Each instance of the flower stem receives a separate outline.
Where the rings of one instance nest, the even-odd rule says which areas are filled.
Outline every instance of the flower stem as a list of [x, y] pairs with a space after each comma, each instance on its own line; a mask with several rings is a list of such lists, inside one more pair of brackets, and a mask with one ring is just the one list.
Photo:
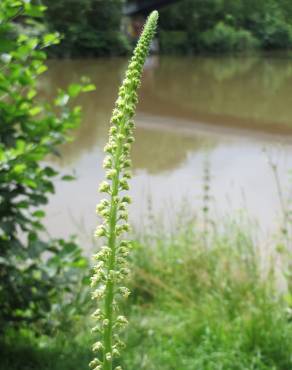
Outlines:
[[[104, 334], [104, 355], [103, 353], [104, 370], [112, 370], [112, 344], [113, 322], [113, 311], [114, 289], [114, 281], [110, 277], [111, 271], [115, 271], [116, 265], [116, 234], [115, 230], [117, 222], [117, 205], [115, 201], [118, 194], [119, 188], [120, 166], [120, 162], [121, 142], [119, 141], [116, 153], [115, 162], [115, 166], [116, 174], [113, 179], [112, 185], [112, 189], [110, 211], [110, 216], [108, 245], [111, 251], [107, 269], [108, 277], [106, 285], [105, 302], [105, 316], [109, 321], [108, 326], [105, 327]], [[109, 352], [111, 355], [110, 360], [107, 361], [106, 356]]]
[[[112, 117], [108, 144], [105, 148], [106, 156], [103, 165], [106, 170], [106, 177], [110, 182], [105, 181], [100, 184], [99, 191], [108, 194], [108, 199], [103, 199], [97, 207], [97, 211], [103, 219], [103, 223], [96, 229], [96, 236], [104, 238], [105, 244], [94, 257], [97, 262], [94, 268], [94, 273], [91, 279], [91, 286], [95, 288], [92, 294], [92, 298], [98, 300], [99, 307], [92, 316], [98, 320], [98, 325], [92, 329], [93, 333], [98, 333], [100, 340], [93, 344], [93, 351], [98, 353], [95, 359], [89, 364], [93, 370], [112, 370], [115, 358], [119, 356], [123, 344], [118, 335], [118, 329], [123, 327], [127, 322], [125, 317], [117, 314], [118, 310], [117, 302], [120, 297], [127, 297], [130, 293], [128, 289], [121, 285], [128, 274], [127, 257], [131, 243], [125, 240], [121, 240], [120, 236], [129, 230], [127, 208], [130, 198], [126, 196], [121, 196], [121, 192], [129, 190], [128, 180], [132, 176], [129, 170], [131, 166], [130, 153], [131, 144], [134, 140], [133, 134], [134, 124], [132, 120], [134, 115], [137, 102], [137, 90], [139, 86], [143, 67], [155, 31], [158, 18], [158, 14], [155, 10], [148, 18], [130, 63], [123, 83], [119, 90], [119, 94]], [[123, 370], [119, 365], [115, 370]]]

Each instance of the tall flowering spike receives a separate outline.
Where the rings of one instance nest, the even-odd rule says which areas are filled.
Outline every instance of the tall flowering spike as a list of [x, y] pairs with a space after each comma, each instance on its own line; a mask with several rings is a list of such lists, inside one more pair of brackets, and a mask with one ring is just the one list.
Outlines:
[[[115, 361], [124, 345], [120, 339], [118, 333], [127, 323], [126, 318], [119, 314], [118, 301], [119, 297], [127, 297], [131, 292], [122, 284], [129, 271], [127, 265], [127, 256], [129, 252], [130, 242], [122, 239], [122, 235], [129, 230], [127, 207], [130, 202], [130, 198], [120, 193], [129, 190], [128, 182], [131, 177], [130, 167], [131, 169], [130, 151], [131, 145], [134, 140], [133, 134], [134, 126], [133, 119], [137, 102], [137, 90], [140, 83], [143, 66], [148, 53], [151, 41], [155, 33], [158, 19], [158, 11], [153, 11], [148, 18], [128, 67], [123, 83], [119, 90], [119, 94], [112, 116], [108, 142], [104, 149], [106, 154], [103, 165], [106, 171], [106, 180], [100, 184], [99, 191], [105, 193], [107, 198], [102, 200], [97, 207], [97, 213], [103, 218], [103, 223], [96, 228], [96, 237], [103, 238], [105, 244], [94, 257], [95, 261], [94, 273], [91, 279], [92, 293], [92, 298], [98, 302], [98, 308], [92, 315], [98, 323], [92, 330], [96, 335], [98, 339], [92, 348], [96, 357], [91, 361], [90, 366], [93, 370], [112, 370]], [[115, 370], [123, 370], [119, 365]]]

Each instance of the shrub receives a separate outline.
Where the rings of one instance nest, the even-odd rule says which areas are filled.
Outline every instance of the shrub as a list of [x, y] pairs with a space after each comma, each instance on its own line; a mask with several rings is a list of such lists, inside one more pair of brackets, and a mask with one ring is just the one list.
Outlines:
[[209, 30], [202, 33], [201, 38], [202, 47], [208, 50], [218, 52], [222, 52], [241, 51], [256, 48], [258, 45], [258, 41], [249, 31], [241, 29], [235, 29], [232, 25], [227, 25], [223, 22], [218, 22], [213, 28]]
[[44, 7], [26, 1], [12, 0], [1, 0], [0, 5], [0, 43], [1, 47], [0, 62], [0, 232], [0, 319], [1, 331], [7, 325], [20, 325], [24, 323], [39, 323], [50, 309], [61, 291], [70, 292], [80, 277], [78, 273], [82, 267], [86, 267], [86, 261], [81, 257], [80, 250], [74, 241], [54, 240], [45, 240], [43, 236], [45, 230], [42, 220], [46, 213], [40, 208], [48, 202], [48, 196], [54, 192], [53, 179], [60, 175], [57, 171], [43, 162], [48, 153], [56, 153], [56, 146], [68, 140], [68, 130], [77, 126], [80, 116], [80, 106], [69, 109], [68, 102], [82, 91], [91, 91], [94, 87], [85, 83], [81, 85], [75, 84], [69, 86], [68, 91], [59, 91], [58, 95], [53, 103], [41, 101], [37, 89], [38, 78], [47, 68], [45, 64], [46, 54], [44, 50], [47, 46], [60, 42], [56, 34], [27, 35], [26, 32], [31, 24], [34, 24], [34, 31], [42, 31], [42, 26], [37, 26], [36, 19], [43, 16]]
[[284, 49], [288, 48], [292, 46], [292, 26], [281, 19], [276, 17], [270, 16], [263, 22], [262, 26], [258, 31], [261, 42], [263, 48], [268, 49]]
[[63, 39], [62, 46], [56, 46], [51, 49], [51, 54], [64, 57], [119, 55], [123, 55], [129, 52], [130, 46], [126, 37], [122, 35], [120, 31], [121, 25], [123, 0], [117, 0], [113, 1], [103, 0], [99, 1], [93, 0], [45, 0], [45, 4], [49, 7], [46, 15], [46, 19], [49, 29], [56, 30], [62, 34]]
[[84, 32], [80, 32], [74, 44], [74, 46], [70, 52], [70, 57], [76, 57], [80, 55], [84, 56], [95, 55], [101, 56], [120, 55], [124, 55], [128, 53], [130, 46], [126, 36], [122, 35], [120, 31], [101, 31], [95, 32], [91, 30], [84, 30]]
[[186, 53], [188, 48], [187, 35], [187, 33], [183, 31], [161, 31], [159, 35], [160, 50], [162, 53], [169, 54], [178, 54], [176, 53], [182, 54]]

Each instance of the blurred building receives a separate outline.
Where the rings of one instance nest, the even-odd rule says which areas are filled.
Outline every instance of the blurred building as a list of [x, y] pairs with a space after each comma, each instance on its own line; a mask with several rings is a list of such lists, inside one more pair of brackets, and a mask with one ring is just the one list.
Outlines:
[[[125, 3], [123, 10], [124, 17], [123, 27], [126, 33], [133, 41], [137, 40], [141, 32], [147, 16], [151, 11], [155, 10], [159, 10], [161, 7], [169, 5], [176, 2], [181, 0], [130, 0]], [[157, 52], [159, 47], [157, 38], [155, 39], [152, 44], [152, 52]]]

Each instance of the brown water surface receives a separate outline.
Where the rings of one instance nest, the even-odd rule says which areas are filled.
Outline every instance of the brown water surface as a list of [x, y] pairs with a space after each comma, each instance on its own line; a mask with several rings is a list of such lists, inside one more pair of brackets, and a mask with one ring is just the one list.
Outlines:
[[[288, 173], [292, 166], [292, 60], [287, 57], [274, 56], [266, 57], [255, 56], [251, 57], [186, 58], [152, 57], [146, 63], [136, 121], [137, 127], [133, 155], [134, 176], [131, 185], [133, 204], [131, 208], [131, 219], [136, 227], [142, 228], [150, 208], [154, 215], [161, 215], [170, 226], [185, 201], [190, 210], [200, 213], [202, 205], [203, 167], [206, 157], [210, 164], [212, 204], [212, 212], [216, 217], [246, 209], [252, 218], [257, 219], [262, 229], [271, 233], [278, 227], [281, 215], [276, 185], [268, 161], [268, 156], [277, 163], [284, 194], [290, 186]], [[96, 222], [95, 205], [98, 200], [97, 187], [103, 177], [102, 162], [104, 145], [107, 139], [109, 120], [119, 85], [123, 77], [127, 61], [123, 59], [99, 59], [78, 61], [50, 61], [49, 69], [41, 83], [42, 93], [49, 98], [53, 97], [58, 87], [64, 87], [85, 75], [89, 76], [97, 88], [95, 92], [84, 94], [79, 100], [84, 112], [84, 117], [80, 128], [74, 133], [75, 141], [61, 147], [61, 159], [49, 158], [52, 163], [68, 173], [75, 172], [78, 181], [57, 183], [56, 192], [47, 208], [47, 223], [50, 233], [55, 236], [67, 236], [72, 233], [79, 235], [84, 243], [89, 243]]]

